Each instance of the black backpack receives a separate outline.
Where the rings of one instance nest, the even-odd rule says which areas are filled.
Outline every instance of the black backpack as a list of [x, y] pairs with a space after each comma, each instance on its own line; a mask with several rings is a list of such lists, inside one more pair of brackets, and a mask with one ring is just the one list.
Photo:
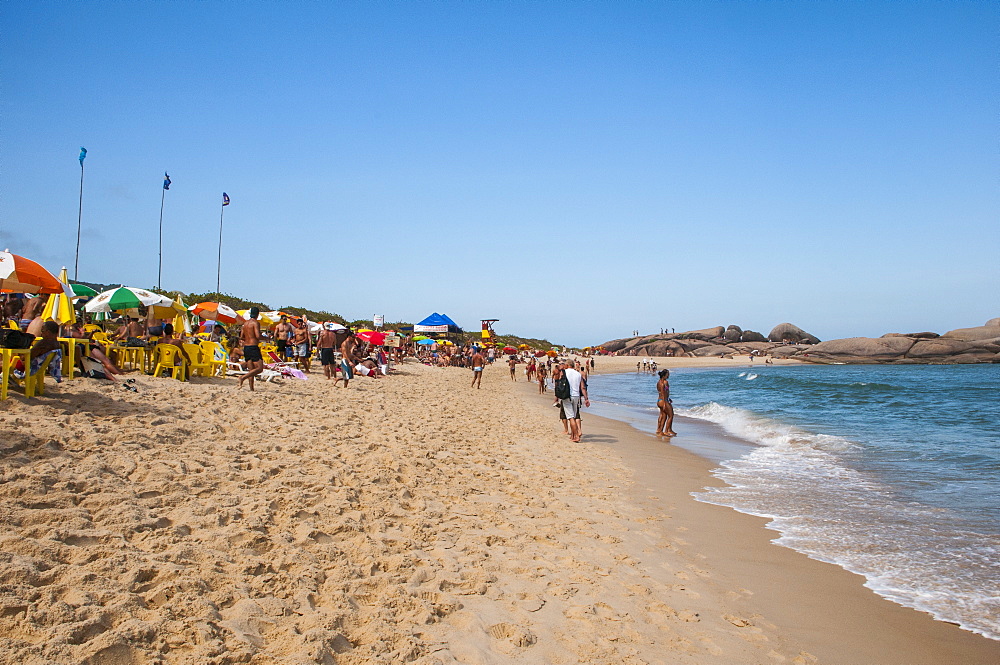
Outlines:
[[36, 336], [18, 330], [14, 330], [7, 328], [0, 328], [0, 347], [12, 349], [27, 349], [31, 347]]
[[554, 391], [555, 393], [555, 397], [559, 399], [568, 399], [571, 395], [571, 391], [570, 384], [564, 370], [560, 378], [555, 381]]

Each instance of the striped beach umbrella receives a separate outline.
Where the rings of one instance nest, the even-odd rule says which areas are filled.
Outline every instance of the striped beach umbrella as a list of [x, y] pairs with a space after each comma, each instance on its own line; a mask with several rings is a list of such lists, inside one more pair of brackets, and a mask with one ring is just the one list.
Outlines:
[[87, 312], [108, 312], [132, 309], [142, 306], [157, 306], [173, 308], [173, 299], [144, 289], [123, 286], [100, 293], [84, 306]]
[[0, 255], [0, 292], [13, 293], [30, 293], [53, 294], [66, 293], [67, 286], [39, 264], [31, 260], [4, 250]]
[[215, 302], [202, 302], [194, 305], [189, 308], [191, 312], [202, 319], [213, 320], [226, 324], [231, 324], [236, 322], [241, 318], [237, 312], [227, 305]]

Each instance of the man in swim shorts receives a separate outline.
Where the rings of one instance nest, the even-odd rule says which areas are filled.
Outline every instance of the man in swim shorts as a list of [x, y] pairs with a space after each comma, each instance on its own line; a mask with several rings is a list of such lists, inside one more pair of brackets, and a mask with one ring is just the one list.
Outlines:
[[321, 363], [323, 368], [324, 374], [329, 381], [335, 375], [334, 355], [336, 340], [336, 336], [333, 323], [327, 323], [320, 334], [317, 343]]
[[249, 311], [249, 320], [242, 326], [240, 340], [243, 347], [243, 357], [249, 371], [240, 377], [238, 389], [242, 387], [244, 381], [248, 379], [250, 391], [255, 391], [255, 377], [263, 371], [264, 363], [260, 348], [261, 333], [259, 321], [257, 319], [260, 310], [256, 307], [252, 307]]
[[485, 364], [485, 359], [478, 347], [473, 355], [471, 361], [473, 376], [471, 387], [479, 389], [481, 388], [481, 380], [483, 371]]
[[287, 315], [281, 315], [280, 321], [274, 330], [275, 340], [277, 347], [277, 352], [287, 361], [289, 357], [288, 354], [288, 341], [290, 336], [293, 331], [292, 326], [289, 324]]
[[310, 361], [309, 354], [309, 339], [308, 330], [305, 323], [302, 319], [297, 319], [293, 330], [291, 342], [293, 346], [295, 359], [305, 372], [309, 372]]

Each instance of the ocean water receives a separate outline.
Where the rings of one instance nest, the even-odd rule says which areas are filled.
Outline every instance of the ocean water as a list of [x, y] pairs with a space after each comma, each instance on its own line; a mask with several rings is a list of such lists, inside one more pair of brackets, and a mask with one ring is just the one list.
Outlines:
[[[677, 416], [675, 442], [720, 463], [714, 474], [728, 485], [695, 493], [698, 500], [769, 518], [780, 536], [775, 542], [865, 576], [867, 586], [884, 597], [994, 639], [1000, 639], [1000, 365], [916, 366], [756, 366], [739, 369], [672, 369], [671, 392]], [[655, 427], [655, 376], [634, 374], [594, 375], [588, 385], [595, 413], [623, 420], [652, 433]], [[699, 432], [708, 429], [730, 434], [732, 445], [699, 450]]]

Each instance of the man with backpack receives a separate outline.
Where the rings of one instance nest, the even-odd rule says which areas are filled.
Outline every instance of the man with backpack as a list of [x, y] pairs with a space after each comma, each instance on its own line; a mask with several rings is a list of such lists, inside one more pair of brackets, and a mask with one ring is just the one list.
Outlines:
[[590, 406], [589, 398], [587, 392], [586, 384], [583, 380], [583, 375], [573, 367], [572, 363], [566, 362], [561, 365], [561, 376], [556, 380], [555, 389], [555, 396], [559, 399], [569, 425], [571, 442], [580, 442], [581, 438], [580, 411], [582, 401], [586, 406]]

